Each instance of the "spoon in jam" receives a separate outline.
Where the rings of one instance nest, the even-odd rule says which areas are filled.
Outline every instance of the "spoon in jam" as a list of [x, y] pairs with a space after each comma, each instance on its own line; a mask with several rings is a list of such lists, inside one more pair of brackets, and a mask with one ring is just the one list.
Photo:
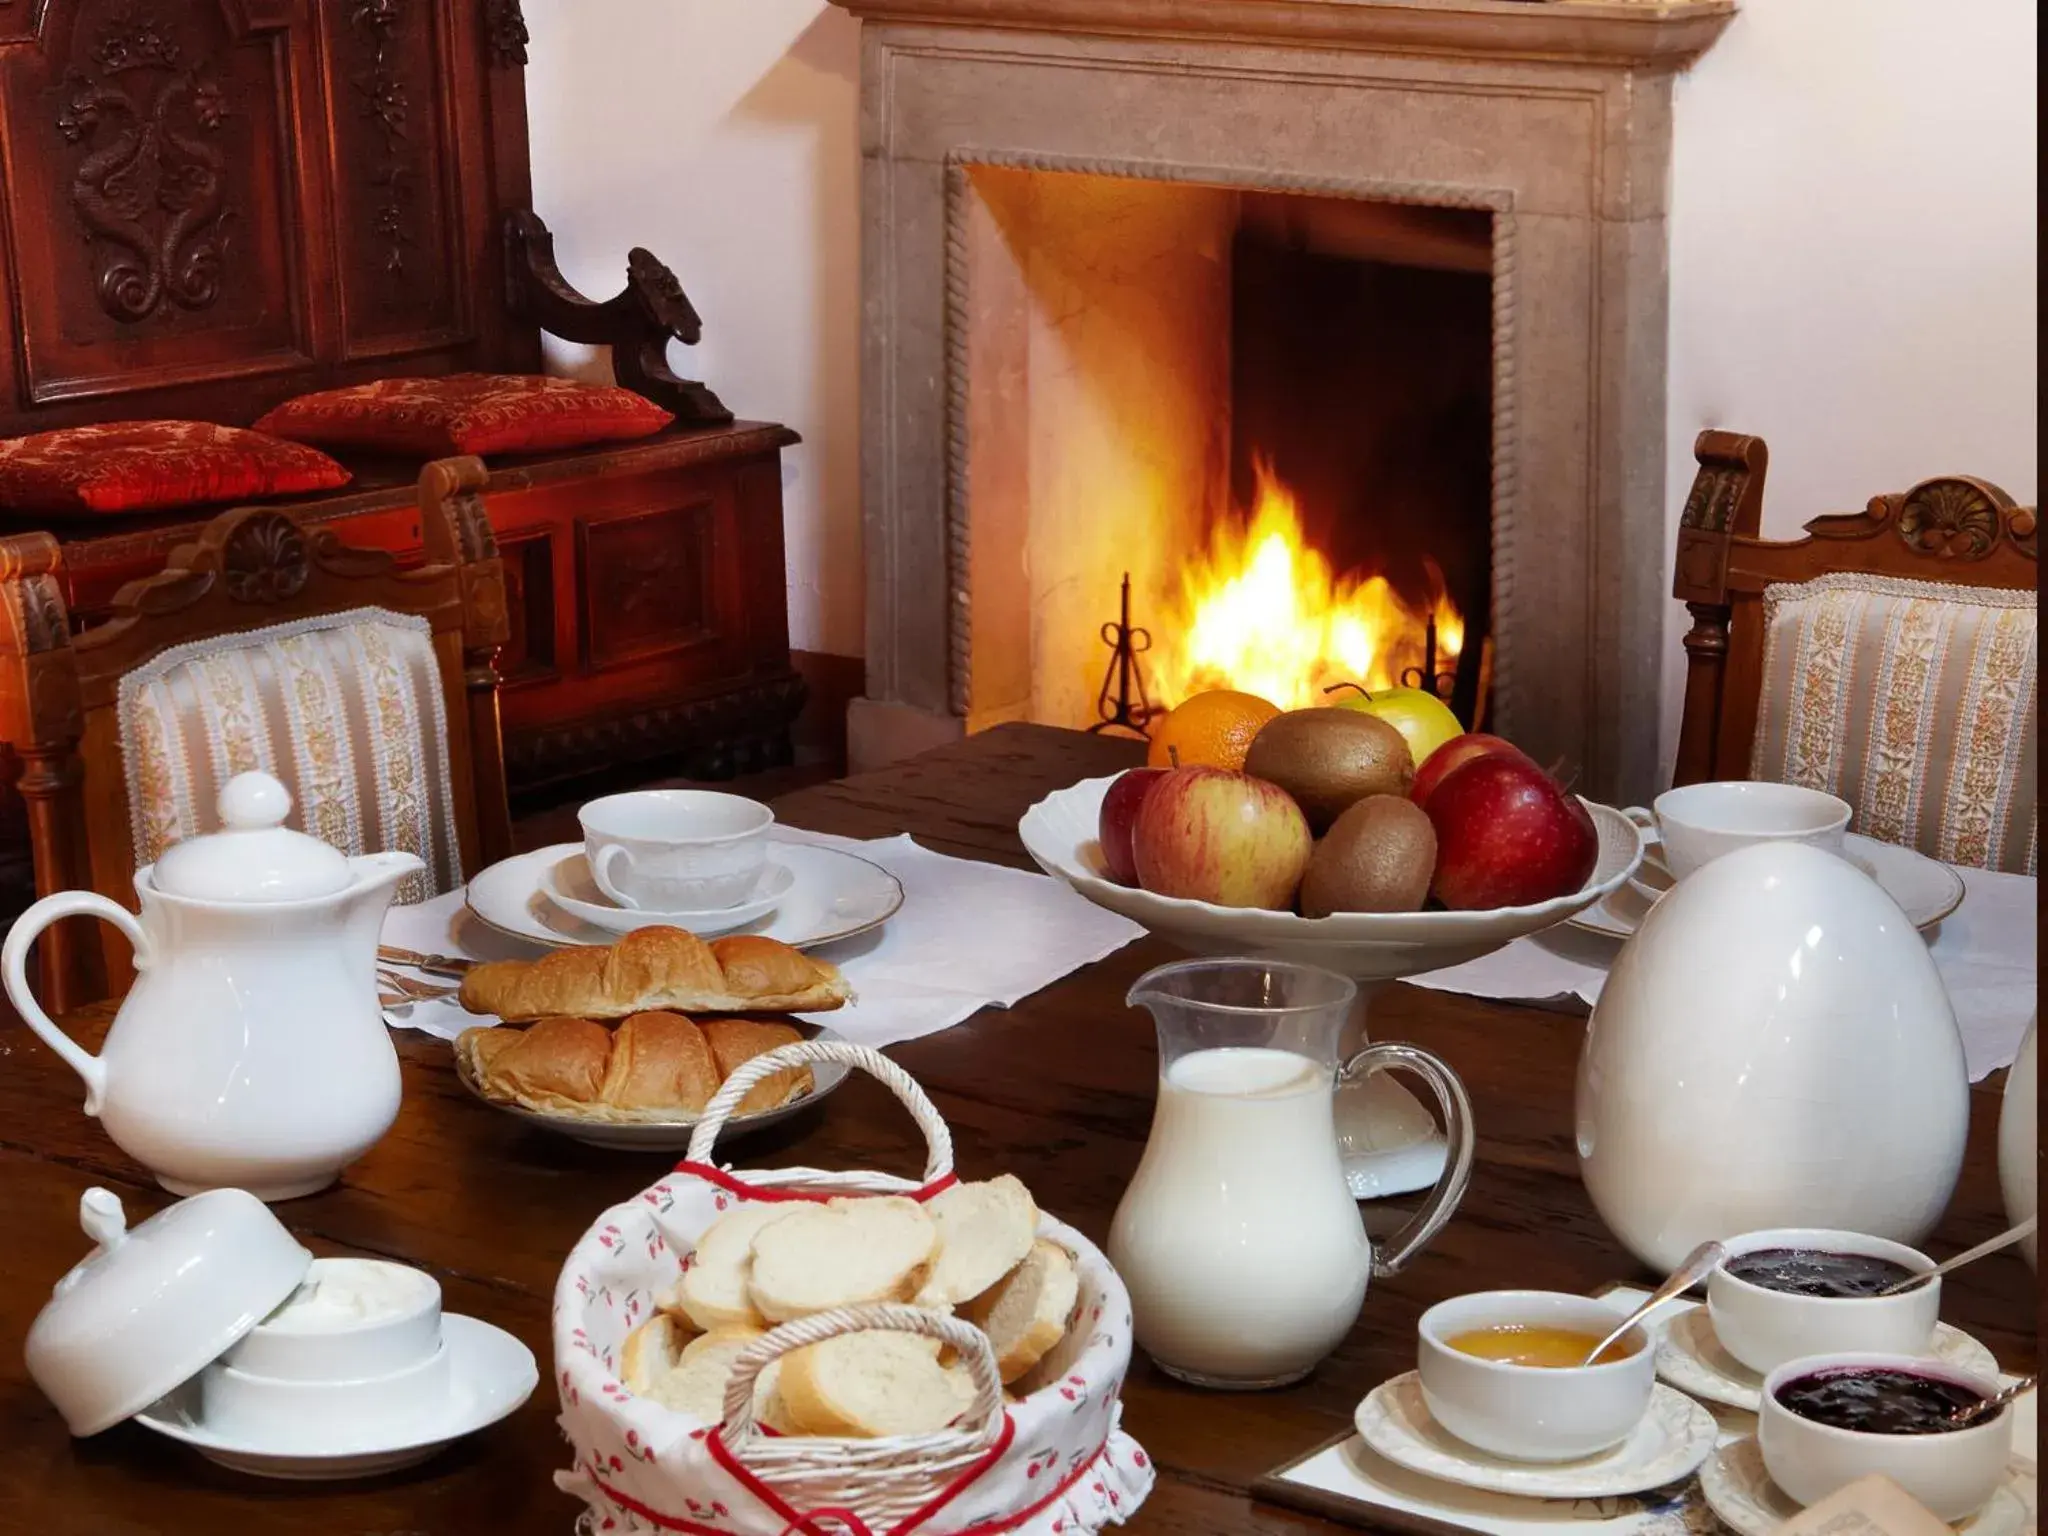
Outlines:
[[1726, 1258], [1726, 1250], [1720, 1242], [1708, 1241], [1694, 1249], [1660, 1286], [1587, 1354], [1582, 1365], [1592, 1365], [1617, 1340], [1623, 1336], [1645, 1316], [1666, 1302], [1678, 1296], [1710, 1274]]
[[1876, 1292], [1876, 1296], [1890, 1296], [1916, 1287], [1934, 1277], [1942, 1275], [2021, 1241], [2036, 1231], [2038, 1216], [2027, 1218], [2024, 1222], [1937, 1265], [1931, 1270], [1912, 1274]]
[[1952, 1427], [1964, 1427], [1994, 1415], [2017, 1397], [2035, 1389], [2039, 1378], [2034, 1375], [2026, 1375], [1989, 1397], [1953, 1410], [1948, 1416], [1948, 1424]]

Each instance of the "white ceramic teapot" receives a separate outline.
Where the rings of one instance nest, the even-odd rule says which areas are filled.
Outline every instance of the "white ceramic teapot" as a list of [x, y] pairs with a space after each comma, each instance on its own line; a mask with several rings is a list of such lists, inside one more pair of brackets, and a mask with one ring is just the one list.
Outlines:
[[[375, 955], [381, 923], [398, 882], [424, 865], [408, 852], [347, 857], [321, 841], [281, 825], [293, 802], [284, 786], [265, 773], [244, 773], [225, 784], [218, 803], [224, 832], [181, 841], [135, 875], [141, 919], [96, 892], [65, 892], [42, 899], [17, 919], [0, 950], [7, 994], [22, 1017], [87, 1083], [86, 1112], [99, 1117], [111, 1138], [176, 1194], [239, 1186], [268, 1201], [318, 1191], [380, 1138], [395, 1118], [401, 1093], [398, 1063], [375, 997]], [[101, 917], [133, 942], [137, 977], [96, 1057], [59, 1030], [33, 998], [25, 970], [30, 947], [45, 927], [73, 914]]]

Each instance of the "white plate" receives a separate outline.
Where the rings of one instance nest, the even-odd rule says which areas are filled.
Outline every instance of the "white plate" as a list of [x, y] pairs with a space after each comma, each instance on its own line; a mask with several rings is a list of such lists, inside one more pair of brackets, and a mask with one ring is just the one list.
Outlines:
[[1535, 1464], [1495, 1458], [1458, 1440], [1429, 1416], [1416, 1373], [1410, 1372], [1379, 1385], [1357, 1408], [1354, 1421], [1363, 1440], [1384, 1458], [1417, 1473], [1477, 1489], [1532, 1498], [1585, 1499], [1620, 1497], [1668, 1485], [1692, 1473], [1713, 1449], [1718, 1433], [1716, 1422], [1705, 1408], [1666, 1386], [1655, 1385], [1645, 1417], [1622, 1445], [1593, 1457], [1561, 1464]]
[[[1771, 1536], [1801, 1511], [1801, 1506], [1781, 1491], [1768, 1476], [1756, 1436], [1746, 1436], [1717, 1449], [1699, 1469], [1701, 1491], [1716, 1516], [1739, 1536]], [[2038, 1481], [2016, 1457], [2005, 1482], [1981, 1511], [1953, 1528], [1967, 1536], [2015, 1536], [2034, 1529]]]
[[1031, 807], [1018, 824], [1020, 837], [1039, 866], [1098, 905], [1126, 917], [1194, 953], [1256, 954], [1319, 965], [1360, 981], [1388, 981], [1469, 961], [1562, 921], [1621, 888], [1642, 857], [1639, 829], [1617, 810], [1585, 800], [1599, 836], [1599, 856], [1593, 876], [1581, 890], [1540, 904], [1472, 912], [1342, 913], [1314, 920], [1288, 912], [1223, 907], [1190, 899], [1160, 896], [1108, 880], [1097, 839], [1101, 799], [1114, 778], [1105, 776], [1055, 792]]
[[[1961, 877], [1953, 868], [1910, 849], [1851, 833], [1845, 836], [1844, 857], [1873, 878], [1897, 904], [1917, 929], [1927, 931], [1953, 913], [1964, 900], [1965, 887]], [[1575, 927], [1621, 940], [1631, 936], [1652, 904], [1675, 883], [1654, 842], [1648, 844], [1641, 866], [1620, 891], [1569, 919]]]
[[753, 890], [746, 899], [728, 908], [671, 912], [622, 908], [603, 893], [591, 874], [586, 853], [580, 848], [545, 869], [541, 888], [548, 899], [569, 916], [617, 935], [652, 926], [676, 926], [703, 937], [723, 933], [754, 922], [774, 910], [795, 883], [795, 872], [772, 851]]
[[[903, 888], [893, 875], [871, 862], [840, 850], [804, 843], [772, 842], [772, 857], [790, 869], [795, 881], [773, 915], [746, 930], [805, 949], [853, 937], [878, 926], [902, 906]], [[544, 890], [545, 875], [582, 845], [566, 842], [505, 860], [479, 873], [466, 887], [467, 910], [489, 928], [523, 941], [552, 948], [609, 945], [619, 936], [561, 911]]]
[[[1754, 1413], [1760, 1410], [1762, 1377], [1731, 1357], [1718, 1342], [1707, 1306], [1697, 1305], [1671, 1320], [1657, 1349], [1656, 1368], [1660, 1379], [1691, 1395]], [[1937, 1325], [1929, 1356], [1970, 1372], [1996, 1377], [2000, 1369], [1991, 1351], [1966, 1333], [1942, 1322]]]
[[390, 1441], [343, 1445], [318, 1453], [281, 1449], [241, 1439], [227, 1439], [209, 1432], [198, 1419], [197, 1379], [135, 1416], [146, 1428], [186, 1444], [219, 1465], [260, 1477], [305, 1481], [369, 1477], [423, 1462], [449, 1443], [503, 1419], [524, 1404], [538, 1383], [537, 1366], [532, 1352], [514, 1336], [486, 1322], [456, 1314], [442, 1314], [443, 1340], [451, 1355], [451, 1381], [444, 1419], [430, 1430], [399, 1436]]
[[[693, 1115], [667, 1120], [614, 1123], [590, 1121], [567, 1115], [534, 1110], [488, 1098], [467, 1074], [461, 1055], [455, 1057], [457, 1076], [463, 1086], [486, 1105], [534, 1125], [585, 1144], [606, 1149], [658, 1151], [680, 1151], [688, 1148], [698, 1117]], [[732, 1138], [785, 1120], [809, 1107], [840, 1086], [851, 1070], [841, 1062], [810, 1063], [814, 1082], [810, 1093], [767, 1110], [732, 1115], [721, 1132], [720, 1145]], [[812, 1038], [830, 1041], [842, 1038], [828, 1030], [820, 1030]]]

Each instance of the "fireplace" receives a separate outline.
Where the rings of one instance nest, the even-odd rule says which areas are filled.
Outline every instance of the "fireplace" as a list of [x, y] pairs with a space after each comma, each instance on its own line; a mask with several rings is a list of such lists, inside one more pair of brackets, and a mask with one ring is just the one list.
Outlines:
[[[870, 763], [1006, 719], [1091, 724], [1109, 656], [1098, 635], [1130, 573], [1132, 621], [1153, 634], [1143, 662], [1155, 699], [1228, 680], [1297, 705], [1341, 677], [1377, 685], [1421, 677], [1432, 623], [1444, 688], [1544, 759], [1571, 761], [1592, 793], [1638, 797], [1652, 786], [1663, 589], [1664, 202], [1671, 75], [1710, 41], [1733, 9], [1720, 0], [974, 0], [839, 0], [865, 17], [863, 489], [868, 591], [868, 692], [848, 721], [855, 759]], [[1197, 624], [1198, 585], [1228, 587], [1251, 607]], [[1250, 590], [1280, 571], [1297, 608], [1276, 625]], [[1234, 628], [1254, 655], [1218, 669], [1208, 637]]]

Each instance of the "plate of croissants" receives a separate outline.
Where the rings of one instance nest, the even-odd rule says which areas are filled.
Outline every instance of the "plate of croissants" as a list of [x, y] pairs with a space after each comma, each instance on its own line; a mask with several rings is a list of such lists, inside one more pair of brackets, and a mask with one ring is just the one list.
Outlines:
[[[853, 997], [837, 967], [770, 938], [743, 935], [706, 941], [677, 928], [647, 928], [608, 946], [556, 951], [540, 959], [499, 961], [473, 966], [464, 976], [460, 995], [463, 1008], [504, 1022], [466, 1029], [454, 1043], [458, 1077], [477, 1097], [522, 1119], [593, 1146], [682, 1151], [706, 1105], [741, 1062], [801, 1038], [839, 1039], [838, 1035], [765, 1015], [830, 1012]], [[734, 1136], [786, 1118], [838, 1087], [849, 1069], [834, 1062], [780, 1071], [753, 1086], [727, 1124]]]

